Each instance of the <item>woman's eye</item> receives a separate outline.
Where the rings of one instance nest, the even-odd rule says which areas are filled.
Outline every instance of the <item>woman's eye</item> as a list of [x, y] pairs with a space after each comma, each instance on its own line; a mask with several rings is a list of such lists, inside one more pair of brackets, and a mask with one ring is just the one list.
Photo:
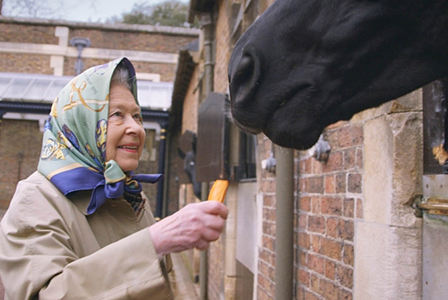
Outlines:
[[143, 120], [140, 114], [136, 114], [135, 116], [134, 114], [134, 119], [138, 120], [141, 124], [143, 122]]
[[115, 112], [110, 115], [110, 116], [121, 117], [121, 112]]

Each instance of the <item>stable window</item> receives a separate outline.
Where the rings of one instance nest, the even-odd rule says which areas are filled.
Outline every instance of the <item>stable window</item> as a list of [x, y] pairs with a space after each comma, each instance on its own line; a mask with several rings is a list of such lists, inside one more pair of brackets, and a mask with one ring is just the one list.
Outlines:
[[249, 134], [245, 133], [244, 131], [240, 131], [240, 135], [239, 158], [239, 164], [235, 168], [235, 180], [239, 181], [247, 179], [256, 179], [256, 149], [257, 141], [256, 136]]

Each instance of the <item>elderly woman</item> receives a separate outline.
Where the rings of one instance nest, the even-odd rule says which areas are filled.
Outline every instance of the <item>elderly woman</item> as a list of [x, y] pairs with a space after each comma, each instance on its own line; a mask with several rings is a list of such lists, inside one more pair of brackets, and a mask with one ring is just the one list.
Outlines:
[[91, 68], [73, 79], [60, 93], [53, 104], [45, 129], [41, 155], [37, 171], [28, 178], [19, 183], [9, 208], [2, 221], [0, 235], [0, 273], [6, 290], [6, 299], [173, 299], [167, 275], [170, 263], [168, 254], [193, 248], [206, 249], [209, 243], [217, 239], [223, 230], [228, 211], [224, 205], [214, 201], [188, 205], [171, 216], [155, 223], [146, 198], [139, 182], [157, 182], [163, 175], [133, 175], [144, 145], [145, 137], [139, 105], [137, 101], [135, 71], [129, 60], [121, 58], [104, 65]]

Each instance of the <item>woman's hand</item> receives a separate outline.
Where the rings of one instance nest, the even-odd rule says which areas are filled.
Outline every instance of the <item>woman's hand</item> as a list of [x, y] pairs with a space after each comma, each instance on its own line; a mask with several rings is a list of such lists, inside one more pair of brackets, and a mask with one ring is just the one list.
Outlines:
[[180, 252], [188, 249], [197, 248], [201, 250], [207, 249], [210, 242], [217, 240], [222, 232], [228, 215], [228, 210], [225, 205], [216, 201], [207, 201], [199, 203], [189, 204], [174, 214], [165, 218], [149, 227], [150, 232], [155, 249], [159, 256], [165, 255], [169, 253]]

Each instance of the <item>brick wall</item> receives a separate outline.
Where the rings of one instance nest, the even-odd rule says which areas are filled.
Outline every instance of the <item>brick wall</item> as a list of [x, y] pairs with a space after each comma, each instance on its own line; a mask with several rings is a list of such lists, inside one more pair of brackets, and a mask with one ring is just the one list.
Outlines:
[[321, 163], [302, 151], [298, 163], [300, 176], [299, 183], [298, 237], [296, 246], [297, 254], [296, 266], [297, 272], [297, 299], [352, 299], [354, 258], [354, 223], [356, 218], [362, 218], [362, 205], [363, 201], [362, 188], [363, 160], [363, 129], [361, 124], [353, 124], [346, 122], [341, 122], [325, 130], [325, 135], [332, 148], [327, 163]]
[[39, 123], [35, 121], [2, 120], [0, 134], [0, 161], [2, 165], [0, 175], [0, 209], [5, 210], [8, 206], [11, 198], [14, 193], [16, 185], [19, 181], [29, 176], [37, 169], [38, 159], [40, 154], [42, 138], [42, 134], [39, 130]]
[[40, 74], [53, 75], [53, 69], [50, 65], [50, 57], [45, 55], [33, 54], [25, 54], [27, 55], [16, 53], [0, 53], [0, 72], [23, 73], [36, 73]]
[[216, 62], [214, 72], [214, 91], [222, 93], [226, 93], [228, 88], [228, 63], [230, 59], [231, 49], [230, 32], [231, 28], [229, 26], [229, 11], [230, 7], [231, 7], [227, 1], [220, 1], [220, 7], [215, 30], [216, 42], [215, 60]]
[[58, 44], [59, 38], [55, 36], [55, 26], [49, 26], [34, 24], [31, 26], [28, 24], [0, 23], [0, 32], [2, 33], [0, 36], [0, 42], [25, 43], [48, 44]]
[[[54, 24], [47, 22], [18, 22], [13, 19], [4, 18], [0, 20], [0, 42], [17, 43], [58, 45], [59, 39], [55, 34], [56, 26], [69, 27], [69, 39], [75, 36], [89, 38], [91, 42], [90, 48], [129, 50], [177, 54], [180, 48], [196, 40], [198, 36], [194, 34], [180, 33], [166, 31], [132, 30], [132, 26], [123, 26], [115, 29], [105, 26], [84, 26], [77, 23], [66, 23]], [[0, 57], [0, 72], [34, 73], [45, 74], [53, 74], [54, 70], [50, 65], [50, 55], [26, 53], [15, 53], [1, 52]], [[176, 67], [174, 63], [143, 62], [135, 60], [134, 65], [138, 72], [161, 74], [161, 81], [173, 82]], [[74, 64], [77, 58], [66, 56], [64, 60], [64, 75], [75, 76]], [[107, 62], [111, 59], [101, 59], [83, 58], [85, 69], [93, 66]]]
[[179, 47], [187, 44], [198, 38], [194, 36], [188, 37], [189, 36], [171, 35], [156, 33], [150, 34], [142, 32], [134, 32], [114, 30], [105, 30], [85, 28], [75, 28], [70, 31], [69, 39], [73, 37], [87, 37], [91, 39], [92, 43], [91, 47], [111, 49], [118, 49], [138, 51], [145, 51], [171, 53], [178, 53]]
[[[163, 82], [172, 82], [174, 79], [174, 75], [176, 68], [175, 64], [154, 63], [148, 62], [132, 61], [134, 67], [137, 73], [149, 73], [160, 74], [160, 80]], [[77, 59], [68, 57], [64, 59], [64, 75], [69, 76], [75, 76], [76, 72], [74, 67]], [[106, 63], [110, 61], [109, 59], [96, 59], [84, 58], [83, 60], [84, 66], [84, 70], [94, 66]], [[22, 60], [25, 66], [28, 65], [32, 65], [33, 61], [27, 57], [23, 57]], [[50, 73], [54, 71], [52, 68]]]
[[[275, 280], [274, 276], [275, 266], [275, 224], [276, 216], [275, 212], [276, 198], [275, 194], [276, 188], [275, 175], [265, 170], [258, 169], [258, 179], [260, 186], [260, 191], [263, 195], [262, 214], [262, 219], [261, 246], [259, 252], [257, 282], [257, 299], [274, 299], [274, 286]], [[264, 159], [269, 157], [272, 147], [272, 143], [265, 135], [258, 135], [258, 141], [257, 154], [260, 159]], [[260, 162], [256, 162], [258, 167]]]

